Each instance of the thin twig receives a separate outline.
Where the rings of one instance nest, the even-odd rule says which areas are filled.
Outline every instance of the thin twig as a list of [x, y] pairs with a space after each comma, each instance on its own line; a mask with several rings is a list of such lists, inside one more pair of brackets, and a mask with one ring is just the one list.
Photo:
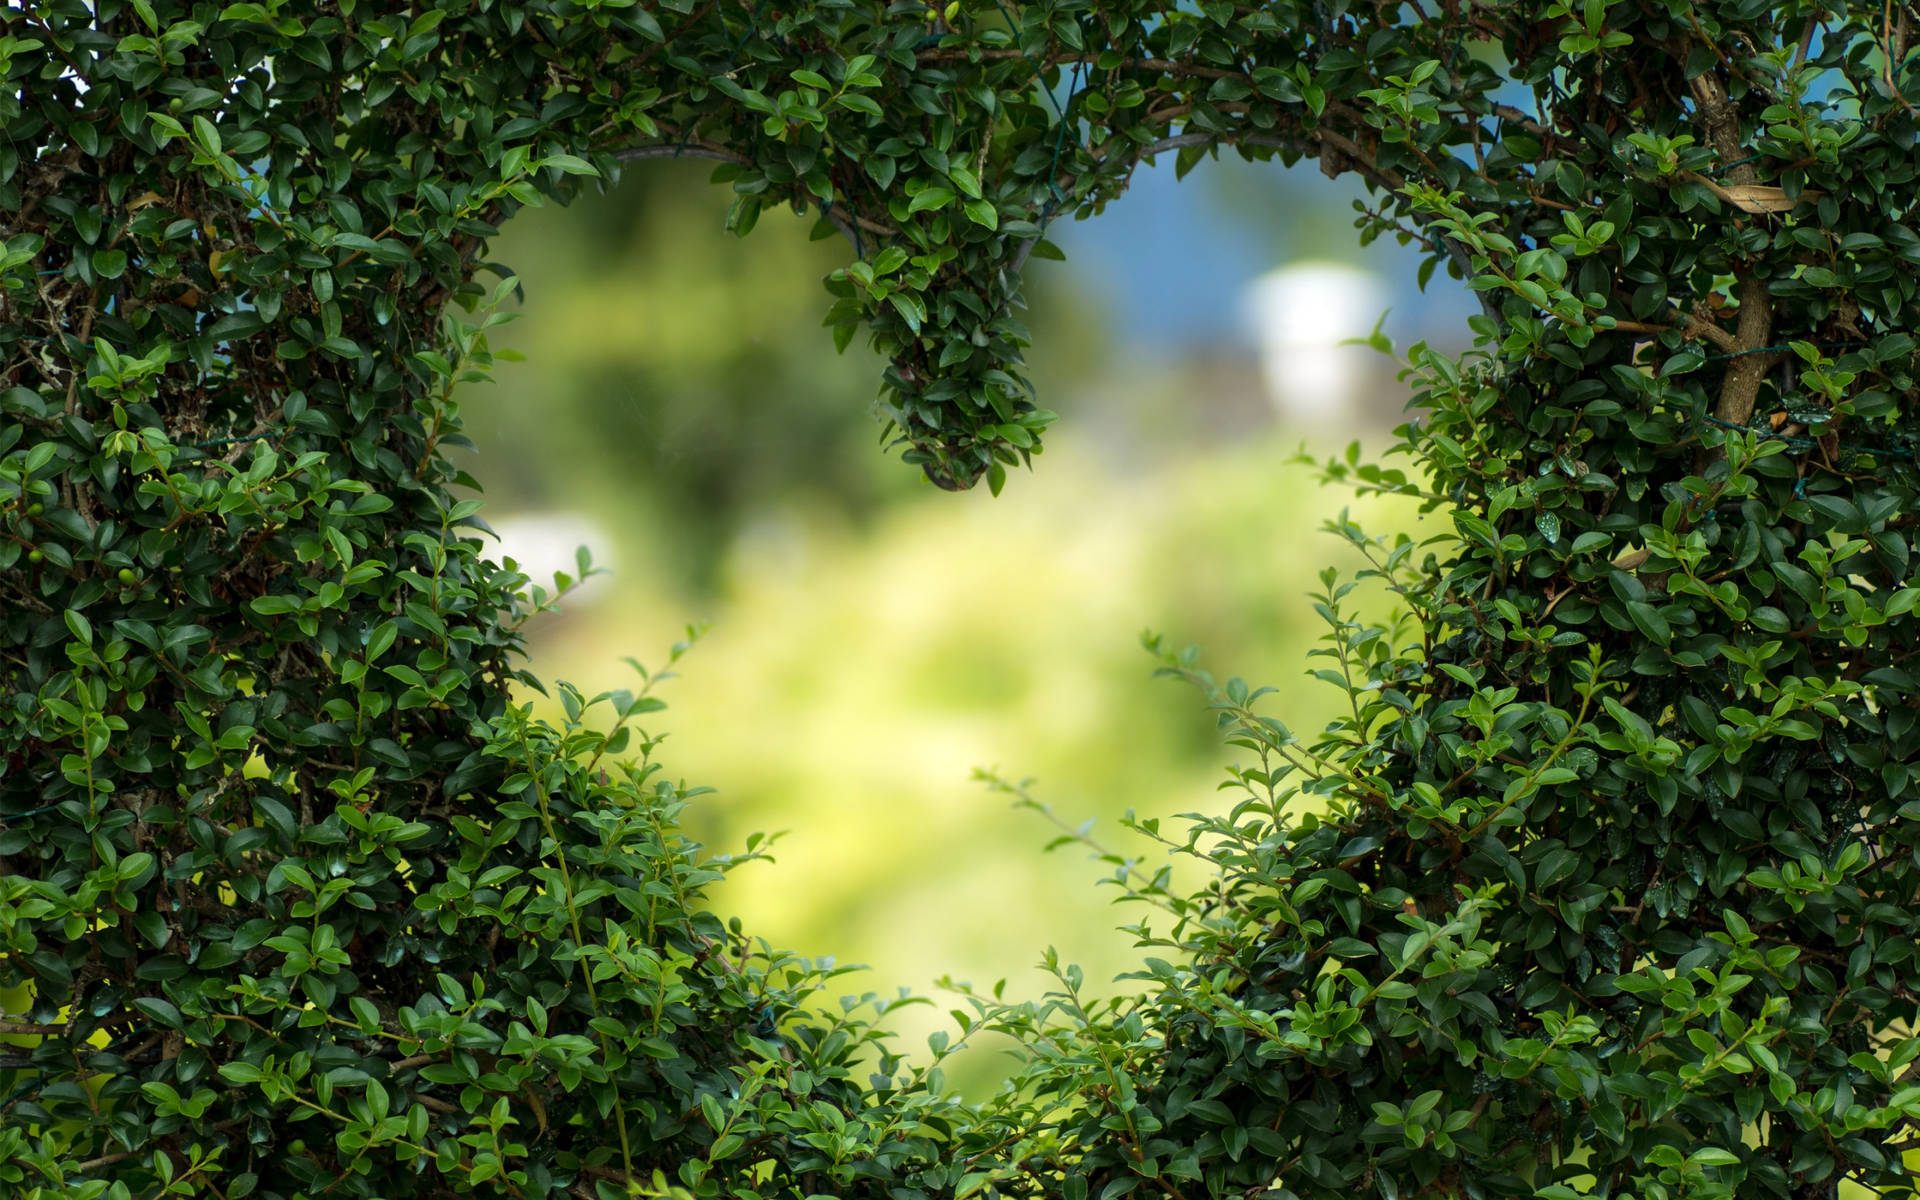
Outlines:
[[1636, 321], [1616, 319], [1613, 328], [1617, 331], [1658, 334], [1678, 329], [1687, 336], [1705, 340], [1723, 351], [1733, 352], [1740, 349], [1739, 339], [1732, 333], [1694, 312], [1685, 311], [1672, 307], [1667, 312], [1680, 319], [1668, 326]]
[[1891, 95], [1901, 103], [1910, 114], [1920, 115], [1920, 110], [1906, 98], [1895, 82], [1893, 73], [1894, 63], [1900, 56], [1895, 44], [1892, 26], [1892, 0], [1885, 0], [1883, 7], [1883, 16], [1881, 36], [1881, 47], [1883, 54], [1883, 79]]

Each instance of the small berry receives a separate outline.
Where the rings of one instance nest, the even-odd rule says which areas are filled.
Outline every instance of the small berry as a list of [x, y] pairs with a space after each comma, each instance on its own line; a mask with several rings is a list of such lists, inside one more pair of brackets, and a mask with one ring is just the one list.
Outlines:
[[123, 585], [132, 586], [138, 581], [137, 575], [131, 569], [123, 568], [118, 571], [117, 577]]

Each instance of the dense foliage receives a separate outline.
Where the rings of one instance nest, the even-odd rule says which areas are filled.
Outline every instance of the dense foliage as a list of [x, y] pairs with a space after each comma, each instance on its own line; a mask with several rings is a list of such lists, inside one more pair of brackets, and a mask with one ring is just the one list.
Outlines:
[[[1903, 1160], [1920, 1117], [1916, 991], [1915, 379], [1915, 76], [1907, 6], [1742, 0], [1230, 5], [468, 2], [378, 11], [352, 4], [51, 0], [1, 15], [0, 652], [7, 678], [0, 784], [0, 1186], [39, 1196], [588, 1195], [677, 1186], [701, 1195], [1386, 1196], [1832, 1197], [1847, 1177], [1890, 1195], [1916, 1194]], [[1074, 970], [1038, 1005], [970, 997], [960, 1024], [1019, 1036], [1026, 1066], [999, 1100], [972, 1110], [880, 1050], [865, 1018], [804, 1009], [822, 969], [754, 943], [699, 903], [718, 869], [673, 828], [693, 790], [666, 781], [635, 721], [659, 706], [646, 688], [591, 700], [564, 690], [558, 729], [510, 703], [523, 621], [547, 600], [483, 555], [474, 501], [454, 499], [455, 382], [484, 375], [504, 282], [483, 284], [487, 238], [512, 212], [647, 157], [720, 158], [742, 233], [768, 205], [804, 206], [853, 243], [828, 316], [843, 344], [863, 327], [888, 361], [881, 415], [935, 483], [1001, 485], [1049, 421], [1020, 381], [1019, 272], [1050, 219], [1098, 210], [1145, 155], [1225, 147], [1361, 173], [1375, 196], [1361, 235], [1411, 238], [1483, 296], [1478, 348], [1459, 361], [1414, 347], [1405, 474], [1349, 460], [1329, 475], [1427, 498], [1454, 530], [1424, 547], [1336, 528], [1376, 556], [1369, 580], [1326, 582], [1327, 677], [1352, 695], [1351, 716], [1303, 740], [1174, 653], [1166, 668], [1207, 686], [1246, 762], [1236, 803], [1163, 838], [1213, 869], [1199, 896], [1123, 860], [1116, 879], [1162, 910], [1138, 1000], [1084, 1003]], [[1355, 622], [1346, 596], [1360, 582], [1392, 588], [1406, 615], [1390, 629]]]

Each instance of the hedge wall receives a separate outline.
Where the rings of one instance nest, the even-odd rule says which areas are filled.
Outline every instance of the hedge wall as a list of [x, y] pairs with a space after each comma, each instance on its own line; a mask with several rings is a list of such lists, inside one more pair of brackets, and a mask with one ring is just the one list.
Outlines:
[[[1063, 1196], [1836, 1197], [1842, 1180], [1909, 1197], [1916, 1084], [1916, 448], [1915, 11], [1906, 4], [1747, 0], [1279, 0], [1274, 4], [729, 2], [46, 0], [0, 14], [0, 664], [0, 1191], [29, 1196]], [[836, 339], [867, 335], [888, 360], [880, 407], [905, 459], [943, 487], [1002, 486], [1051, 421], [1020, 375], [1019, 274], [1052, 220], [1097, 213], [1145, 158], [1176, 153], [1183, 169], [1222, 149], [1363, 176], [1360, 237], [1399, 236], [1482, 297], [1472, 352], [1410, 351], [1403, 467], [1329, 463], [1337, 480], [1422, 497], [1452, 528], [1420, 546], [1335, 523], [1375, 564], [1317, 601], [1350, 716], [1303, 738], [1173, 653], [1164, 666], [1206, 688], [1243, 760], [1233, 803], [1151, 836], [1210, 864], [1210, 884], [1189, 896], [1149, 865], [1116, 864], [1133, 896], [1161, 908], [1135, 998], [1084, 1003], [1073, 969], [1039, 1002], [962, 997], [961, 1031], [1018, 1037], [1025, 1066], [996, 1101], [967, 1107], [879, 1042], [869, 1010], [813, 1012], [822, 970], [749, 938], [701, 902], [719, 870], [673, 823], [696, 790], [668, 781], [641, 726], [657, 675], [594, 699], [563, 690], [557, 727], [512, 702], [524, 622], [551, 599], [487, 556], [475, 499], [459, 499], [457, 382], [484, 376], [507, 280], [488, 279], [487, 238], [512, 214], [649, 157], [716, 158], [742, 234], [772, 204], [812, 211], [855, 255], [828, 283]], [[1343, 598], [1359, 584], [1391, 588], [1405, 615], [1392, 629], [1354, 621]]]

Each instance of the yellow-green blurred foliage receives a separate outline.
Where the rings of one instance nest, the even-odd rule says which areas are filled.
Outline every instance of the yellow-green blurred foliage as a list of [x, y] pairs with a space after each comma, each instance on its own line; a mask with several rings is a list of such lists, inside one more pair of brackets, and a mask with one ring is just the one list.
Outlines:
[[[725, 193], [677, 176], [648, 179], [564, 211], [522, 216], [495, 247], [530, 292], [527, 314], [503, 339], [528, 357], [464, 397], [493, 519], [527, 504], [584, 508], [613, 535], [614, 579], [536, 632], [534, 670], [594, 691], [631, 682], [624, 654], [654, 661], [688, 618], [711, 618], [714, 627], [666, 690], [667, 774], [719, 789], [695, 805], [690, 831], [717, 851], [736, 850], [752, 830], [785, 831], [773, 863], [745, 866], [714, 898], [772, 944], [871, 965], [847, 991], [928, 990], [939, 975], [1039, 992], [1035, 961], [1049, 944], [1101, 983], [1136, 964], [1121, 925], [1146, 914], [1116, 907], [1083, 849], [1040, 852], [1055, 830], [970, 779], [976, 765], [1037, 778], [1036, 796], [1124, 853], [1153, 853], [1113, 825], [1126, 809], [1163, 817], [1215, 804], [1227, 757], [1197, 692], [1150, 678], [1154, 663], [1138, 644], [1143, 626], [1204, 647], [1209, 668], [1282, 686], [1272, 711], [1302, 731], [1318, 730], [1338, 693], [1304, 677], [1320, 626], [1307, 597], [1322, 566], [1358, 562], [1318, 526], [1349, 504], [1368, 526], [1416, 528], [1409, 509], [1354, 501], [1284, 464], [1294, 441], [1284, 430], [1235, 439], [1163, 436], [1181, 413], [1208, 409], [1191, 370], [1103, 371], [1088, 306], [1056, 281], [1035, 299], [1036, 373], [1047, 403], [1066, 412], [1035, 472], [1014, 474], [1004, 495], [940, 493], [879, 449], [869, 407], [878, 365], [862, 351], [837, 358], [819, 321], [822, 274], [848, 257], [842, 242], [808, 243], [803, 222], [767, 220], [743, 243], [719, 230]], [[1104, 394], [1153, 431], [1128, 455], [1102, 454], [1074, 405]]]

